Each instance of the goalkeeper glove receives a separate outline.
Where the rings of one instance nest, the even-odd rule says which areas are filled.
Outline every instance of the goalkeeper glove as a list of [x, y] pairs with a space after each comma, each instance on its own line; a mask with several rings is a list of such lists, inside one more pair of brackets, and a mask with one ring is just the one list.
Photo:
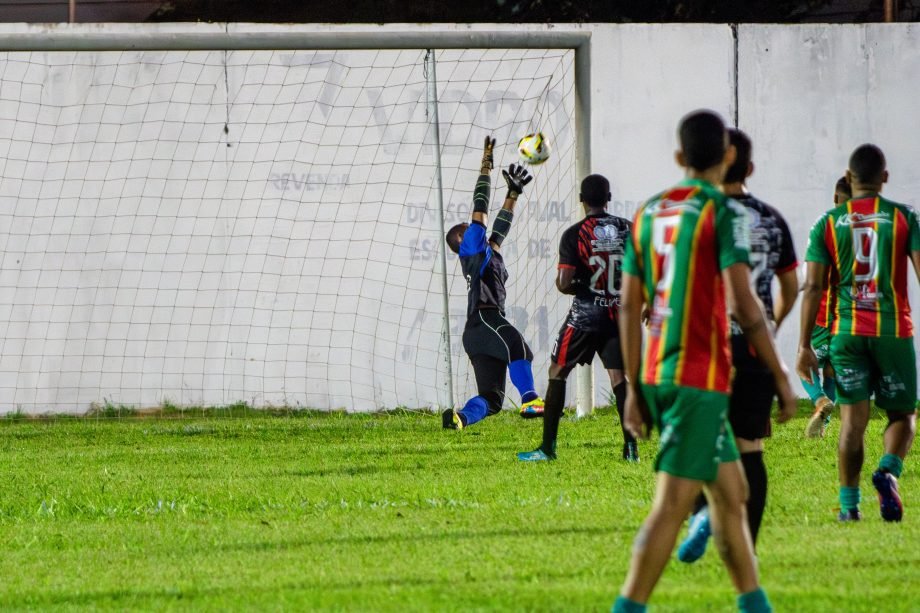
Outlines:
[[506, 198], [515, 199], [523, 192], [524, 186], [531, 182], [533, 178], [523, 166], [511, 164], [507, 170], [503, 170], [502, 173], [508, 187], [508, 192]]
[[488, 175], [493, 168], [493, 151], [496, 140], [486, 135], [483, 149], [483, 153], [481, 163], [481, 174]]

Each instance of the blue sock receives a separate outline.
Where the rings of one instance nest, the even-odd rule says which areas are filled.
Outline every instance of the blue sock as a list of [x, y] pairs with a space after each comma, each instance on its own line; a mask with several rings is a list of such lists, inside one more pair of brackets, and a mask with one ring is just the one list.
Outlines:
[[805, 379], [800, 379], [810, 399], [814, 403], [825, 394], [821, 384], [820, 378], [817, 371], [812, 371], [812, 383], [808, 383]]
[[509, 364], [509, 373], [512, 382], [519, 392], [521, 397], [522, 403], [530, 402], [538, 397], [535, 388], [531, 362], [524, 359], [520, 359]]
[[466, 426], [471, 425], [485, 418], [488, 410], [488, 403], [483, 397], [478, 395], [469, 399], [464, 406], [458, 413], [461, 415]]
[[836, 382], [834, 377], [826, 377], [822, 385], [824, 393], [832, 402], [836, 402]]
[[766, 594], [762, 588], [757, 588], [756, 590], [739, 595], [737, 600], [740, 613], [768, 613], [773, 610], [770, 604]]
[[861, 495], [859, 487], [840, 486], [839, 493], [839, 498], [841, 506], [841, 510], [845, 512], [854, 509], [858, 510], [859, 504], [861, 499]]
[[903, 468], [903, 461], [898, 455], [887, 453], [881, 457], [879, 465], [879, 470], [887, 471], [897, 478], [900, 478]]
[[620, 595], [617, 598], [611, 610], [612, 613], [645, 613], [647, 609], [647, 605], [628, 599], [627, 597]]

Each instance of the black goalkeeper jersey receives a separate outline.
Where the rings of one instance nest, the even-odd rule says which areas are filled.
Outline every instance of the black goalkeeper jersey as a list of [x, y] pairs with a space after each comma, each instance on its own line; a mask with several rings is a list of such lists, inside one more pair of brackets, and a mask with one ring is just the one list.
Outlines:
[[462, 270], [467, 281], [468, 297], [468, 322], [476, 311], [481, 308], [497, 309], [504, 316], [506, 293], [505, 284], [509, 276], [501, 255], [490, 247], [486, 238], [486, 227], [481, 223], [473, 221], [465, 233], [459, 249], [459, 253]]
[[567, 229], [562, 235], [559, 251], [559, 268], [569, 268], [575, 271], [574, 279], [577, 290], [566, 322], [579, 330], [596, 330], [616, 320], [620, 301], [621, 265], [631, 229], [631, 221], [604, 213], [597, 215], [591, 215]]

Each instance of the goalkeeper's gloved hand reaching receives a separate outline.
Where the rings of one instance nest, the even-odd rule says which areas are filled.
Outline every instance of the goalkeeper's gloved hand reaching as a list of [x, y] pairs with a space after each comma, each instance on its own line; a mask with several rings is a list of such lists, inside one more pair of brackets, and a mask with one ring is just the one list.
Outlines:
[[481, 163], [481, 174], [488, 175], [493, 168], [493, 151], [496, 140], [486, 135], [483, 149], [483, 153]]
[[523, 192], [524, 186], [531, 182], [533, 178], [523, 166], [519, 165], [511, 164], [507, 170], [503, 170], [502, 173], [508, 187], [508, 193], [506, 198], [515, 199]]

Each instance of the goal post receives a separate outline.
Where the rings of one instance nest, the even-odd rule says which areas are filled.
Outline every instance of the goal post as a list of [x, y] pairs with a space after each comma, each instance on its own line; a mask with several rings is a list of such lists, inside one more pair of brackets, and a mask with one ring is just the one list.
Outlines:
[[[404, 404], [396, 389], [409, 375], [450, 390], [430, 407], [469, 387], [468, 368], [456, 368], [463, 382], [442, 381], [431, 351], [419, 349], [414, 363], [425, 371], [410, 375], [398, 363], [380, 366], [387, 352], [406, 350], [406, 339], [391, 337], [371, 322], [375, 318], [427, 334], [434, 303], [423, 301], [415, 322], [407, 321], [395, 292], [377, 314], [359, 308], [346, 317], [356, 329], [339, 339], [329, 314], [336, 296], [298, 283], [315, 271], [296, 268], [321, 232], [331, 234], [323, 249], [336, 249], [335, 224], [370, 225], [339, 241], [375, 249], [388, 240], [401, 241], [410, 234], [391, 214], [401, 198], [457, 200], [473, 186], [465, 184], [479, 132], [495, 129], [503, 134], [497, 165], [512, 161], [514, 130], [558, 120], [559, 108], [571, 110], [572, 169], [549, 170], [566, 159], [566, 149], [534, 174], [548, 173], [533, 212], [561, 229], [578, 217], [576, 180], [590, 173], [590, 29], [579, 25], [375, 25], [133, 24], [29, 26], [0, 25], [1, 80], [21, 79], [16, 100], [0, 95], [0, 118], [13, 121], [0, 137], [7, 158], [0, 173], [0, 198], [9, 199], [13, 212], [0, 221], [13, 249], [4, 259], [2, 288], [13, 296], [0, 309], [16, 314], [7, 325], [6, 346], [18, 354], [0, 364], [0, 386], [11, 400], [6, 409], [81, 411], [90, 399], [142, 406], [163, 401], [210, 404], [243, 400], [259, 405], [284, 404], [348, 406], [348, 394], [310, 393], [310, 377], [331, 377], [361, 396], [364, 409]], [[385, 254], [365, 257], [357, 271], [353, 262], [326, 259], [322, 267], [344, 276], [339, 292], [357, 302], [392, 283], [419, 294], [431, 293], [457, 269], [453, 261], [444, 273], [431, 264], [444, 242], [430, 239], [451, 225], [441, 210], [436, 232], [419, 233], [413, 251], [428, 268], [406, 265], [401, 279], [390, 281]], [[428, 49], [438, 50], [437, 71], [447, 96], [422, 111], [412, 94], [425, 83], [418, 72]], [[524, 283], [538, 296], [554, 268], [509, 261], [511, 284]], [[527, 211], [515, 229], [519, 252], [555, 250], [554, 235], [535, 235], [537, 244], [527, 243]], [[577, 400], [579, 416], [593, 410], [592, 368], [578, 369]], [[306, 149], [283, 131], [292, 125], [306, 142], [319, 130], [303, 173], [273, 170], [303, 162]], [[382, 198], [377, 219], [346, 209], [374, 192]], [[455, 315], [439, 309], [442, 323], [449, 325], [455, 359], [463, 359]], [[322, 62], [327, 73], [348, 73], [341, 83], [325, 77], [315, 89], [310, 67]], [[544, 308], [540, 336], [555, 336], [559, 299], [550, 314]], [[182, 301], [182, 291], [212, 292], [207, 304]], [[445, 187], [439, 187], [443, 152], [453, 155]], [[246, 178], [267, 182], [281, 194], [260, 194]], [[332, 373], [318, 364], [334, 355], [346, 373]], [[441, 279], [429, 287], [414, 286], [424, 271]], [[332, 209], [304, 218], [304, 202]], [[385, 141], [369, 144], [366, 129], [372, 124]], [[63, 56], [94, 58], [62, 69]], [[296, 247], [275, 240], [290, 233], [303, 240]], [[297, 322], [303, 309], [312, 309], [310, 326]], [[226, 138], [215, 140], [212, 127], [222, 121]], [[68, 143], [76, 161], [69, 166], [61, 158]], [[291, 380], [306, 377], [306, 389], [292, 389]], [[83, 262], [68, 270], [77, 247]], [[395, 116], [401, 133], [386, 134]], [[183, 344], [195, 343], [192, 353], [180, 356]], [[94, 130], [98, 144], [79, 140]], [[508, 66], [522, 67], [524, 77], [509, 73]], [[319, 129], [311, 122], [320, 115], [328, 123]], [[91, 243], [104, 234], [104, 244], [95, 251]], [[450, 279], [452, 301], [461, 286]], [[24, 315], [26, 300], [34, 300], [34, 309]], [[66, 242], [41, 253], [43, 244]], [[414, 160], [399, 159], [402, 146]], [[359, 54], [352, 66], [344, 52]], [[89, 81], [82, 89], [67, 79]], [[332, 54], [297, 57], [306, 51]], [[108, 91], [118, 103], [100, 99]], [[204, 125], [208, 136], [193, 134]], [[250, 81], [252, 71], [265, 82]]]

